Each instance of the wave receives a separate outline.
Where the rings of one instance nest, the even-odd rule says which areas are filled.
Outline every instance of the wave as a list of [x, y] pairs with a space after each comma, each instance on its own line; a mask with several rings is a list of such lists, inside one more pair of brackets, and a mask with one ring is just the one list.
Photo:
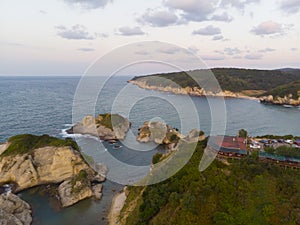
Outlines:
[[[85, 138], [93, 139], [97, 141], [103, 142], [103, 140], [101, 140], [97, 137], [87, 134], [71, 134], [67, 133], [67, 130], [71, 128], [74, 125], [70, 124], [66, 124], [63, 126], [68, 128], [66, 128], [61, 130], [61, 133], [58, 134], [64, 138], [74, 138], [72, 139], [80, 138], [84, 137]], [[67, 126], [67, 125], [71, 125], [72, 126]]]

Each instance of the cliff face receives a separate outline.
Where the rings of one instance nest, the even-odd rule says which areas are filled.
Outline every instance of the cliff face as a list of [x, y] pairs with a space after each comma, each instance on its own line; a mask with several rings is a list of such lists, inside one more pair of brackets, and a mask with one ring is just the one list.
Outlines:
[[32, 221], [31, 212], [31, 207], [25, 202], [15, 195], [10, 193], [11, 194], [4, 194], [0, 195], [0, 224], [3, 225], [30, 225]]
[[43, 184], [54, 183], [59, 183], [78, 174], [82, 170], [86, 170], [93, 174], [93, 172], [83, 160], [79, 152], [74, 151], [71, 147], [45, 147], [34, 150], [33, 154], [28, 154], [0, 157], [0, 183], [16, 183], [16, 191], [20, 191], [32, 187]]
[[290, 95], [283, 97], [278, 97], [280, 96], [275, 97], [272, 95], [268, 95], [270, 96], [265, 96], [260, 98], [260, 101], [263, 103], [268, 103], [278, 105], [287, 105], [296, 106], [300, 106], [300, 96], [297, 100], [292, 98], [292, 96]]
[[184, 95], [201, 96], [211, 96], [222, 97], [241, 98], [254, 99], [253, 97], [247, 96], [244, 94], [236, 92], [236, 93], [229, 91], [222, 91], [216, 92], [206, 91], [202, 88], [194, 87], [187, 87], [183, 88], [179, 87], [176, 88], [167, 86], [168, 87], [158, 86], [150, 86], [146, 84], [147, 83], [143, 81], [133, 80], [128, 81], [128, 82], [138, 86], [139, 87], [143, 89], [153, 90], [165, 92], [169, 92], [171, 93]]
[[96, 119], [92, 116], [87, 116], [82, 119], [82, 122], [80, 122], [74, 125], [71, 129], [67, 130], [68, 133], [83, 134], [87, 134], [92, 135], [98, 137], [103, 140], [111, 140], [118, 139], [123, 140], [125, 137], [130, 127], [130, 123], [128, 119], [123, 117], [119, 115], [103, 114], [104, 115], [99, 115]]
[[68, 146], [60, 147], [48, 146], [46, 147], [38, 148], [26, 153], [14, 155], [0, 155], [0, 184], [13, 184], [13, 191], [16, 192], [33, 187], [45, 184], [60, 184], [58, 188], [58, 192], [62, 206], [65, 207], [72, 205], [83, 199], [94, 196], [99, 199], [101, 196], [102, 185], [99, 189], [99, 183], [105, 180], [105, 174], [101, 169], [101, 165], [97, 166], [96, 170], [100, 170], [101, 174], [96, 173], [84, 160], [79, 152]]

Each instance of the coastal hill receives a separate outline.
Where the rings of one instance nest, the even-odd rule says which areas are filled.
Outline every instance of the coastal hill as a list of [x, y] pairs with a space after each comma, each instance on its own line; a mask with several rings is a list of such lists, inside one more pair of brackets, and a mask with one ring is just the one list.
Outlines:
[[199, 163], [203, 155], [206, 140], [198, 143], [196, 150], [190, 160], [177, 174], [163, 182], [149, 186], [143, 187], [128, 187], [126, 191], [127, 199], [119, 217], [120, 224], [137, 224], [141, 225], [152, 224], [208, 224], [218, 224], [222, 225], [241, 224], [259, 224], [263, 225], [274, 224], [300, 224], [300, 207], [299, 203], [300, 193], [300, 171], [287, 168], [281, 167], [273, 163], [261, 163], [254, 155], [239, 159], [216, 160], [203, 172], [199, 172]]
[[[300, 69], [289, 69], [267, 70], [244, 69], [230, 68], [217, 68], [209, 70], [197, 70], [185, 72], [177, 72], [134, 77], [130, 82], [146, 89], [151, 89], [163, 91], [168, 91], [180, 94], [186, 94], [203, 96], [204, 95], [217, 95], [227, 97], [260, 97], [272, 95], [274, 100], [278, 97], [282, 98], [287, 97], [294, 100], [298, 100], [299, 97]], [[207, 83], [211, 81], [208, 75], [210, 71], [213, 73], [219, 84], [221, 89], [211, 90], [202, 89], [198, 83]]]

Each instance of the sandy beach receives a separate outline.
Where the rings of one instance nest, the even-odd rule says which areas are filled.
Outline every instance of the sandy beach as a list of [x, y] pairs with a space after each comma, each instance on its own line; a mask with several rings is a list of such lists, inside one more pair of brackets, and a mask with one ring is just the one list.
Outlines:
[[116, 225], [120, 224], [119, 217], [121, 211], [125, 203], [126, 197], [126, 195], [124, 191], [114, 196], [111, 207], [108, 217], [108, 219], [109, 225]]

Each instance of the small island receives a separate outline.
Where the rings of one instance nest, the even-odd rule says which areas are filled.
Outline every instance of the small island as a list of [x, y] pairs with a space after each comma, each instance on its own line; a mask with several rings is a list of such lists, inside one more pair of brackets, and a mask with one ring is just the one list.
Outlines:
[[[197, 70], [185, 72], [175, 72], [171, 73], [142, 76], [135, 77], [127, 82], [138, 86], [144, 89], [154, 90], [194, 96], [208, 96], [255, 99], [263, 103], [292, 106], [300, 106], [300, 69], [260, 70], [228, 68], [216, 68], [209, 70]], [[212, 85], [213, 87], [200, 87], [199, 84], [213, 82], [212, 74], [214, 75], [219, 84], [219, 87], [214, 87], [218, 85]]]

